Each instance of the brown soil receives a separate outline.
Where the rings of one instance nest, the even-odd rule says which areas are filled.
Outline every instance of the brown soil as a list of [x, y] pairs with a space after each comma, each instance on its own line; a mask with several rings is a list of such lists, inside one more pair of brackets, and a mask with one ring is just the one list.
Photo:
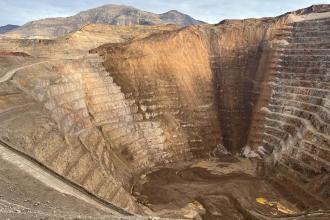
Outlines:
[[295, 205], [286, 200], [286, 196], [279, 190], [274, 187], [264, 179], [252, 172], [256, 165], [249, 161], [239, 160], [235, 159], [229, 160], [228, 158], [215, 161], [195, 161], [190, 164], [175, 164], [175, 166], [160, 168], [140, 177], [137, 181], [133, 191], [139, 202], [144, 204], [157, 213], [164, 217], [198, 217], [189, 215], [189, 213], [197, 209], [198, 205], [203, 207], [196, 210], [203, 219], [211, 220], [224, 219], [255, 219], [251, 213], [256, 212], [266, 216], [271, 216], [273, 217], [283, 215], [276, 207], [257, 203], [255, 198], [263, 198], [273, 202], [278, 202], [294, 212], [299, 212]]

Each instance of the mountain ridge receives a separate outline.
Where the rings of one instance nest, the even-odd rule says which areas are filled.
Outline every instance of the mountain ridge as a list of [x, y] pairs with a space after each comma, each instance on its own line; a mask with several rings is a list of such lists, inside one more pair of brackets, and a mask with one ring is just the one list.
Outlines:
[[188, 15], [182, 13], [175, 10], [171, 10], [167, 12], [159, 14], [154, 13], [141, 10], [131, 6], [109, 4], [79, 12], [72, 16], [67, 17], [47, 18], [29, 22], [15, 30], [6, 33], [6, 35], [10, 37], [27, 38], [53, 38], [61, 36], [80, 29], [82, 27], [88, 24], [95, 23], [117, 25], [150, 25], [173, 24], [181, 27], [185, 26], [194, 25], [205, 24], [205, 22], [198, 21]]
[[0, 34], [2, 34], [17, 28], [21, 26], [16, 25], [8, 24], [6, 24], [8, 25], [0, 26]]

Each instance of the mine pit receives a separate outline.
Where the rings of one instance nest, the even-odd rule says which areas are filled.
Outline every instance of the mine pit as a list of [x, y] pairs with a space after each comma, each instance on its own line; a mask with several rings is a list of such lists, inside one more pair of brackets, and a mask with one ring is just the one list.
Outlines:
[[[230, 219], [330, 219], [330, 5], [315, 5], [272, 18], [225, 20], [217, 24], [205, 24], [193, 20], [188, 24], [179, 26], [160, 23], [160, 19], [178, 13], [174, 11], [152, 17], [157, 19], [150, 27], [147, 20], [141, 25], [114, 25], [123, 23], [128, 24], [136, 20], [115, 20], [110, 24], [90, 24], [67, 26], [65, 30], [48, 20], [39, 31], [38, 22], [11, 31], [0, 37], [0, 163], [4, 165], [0, 170], [0, 219], [48, 219], [191, 219], [215, 220]], [[126, 7], [109, 5], [96, 10], [99, 19], [109, 18], [102, 13], [135, 10]], [[22, 172], [27, 176], [25, 183], [20, 177]]]

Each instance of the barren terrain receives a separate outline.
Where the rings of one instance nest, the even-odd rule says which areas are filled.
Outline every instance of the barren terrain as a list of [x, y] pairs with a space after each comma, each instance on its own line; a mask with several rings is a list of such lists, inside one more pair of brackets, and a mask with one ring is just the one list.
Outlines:
[[0, 38], [0, 139], [7, 147], [0, 147], [1, 165], [0, 216], [16, 219], [33, 218], [104, 218], [143, 219], [158, 215], [164, 218], [231, 219], [329, 219], [330, 202], [330, 86], [329, 5], [318, 5], [272, 18], [237, 20], [226, 20], [217, 24], [180, 27], [174, 25], [142, 26], [116, 26], [101, 24], [90, 24], [55, 39], [38, 39], [32, 32], [31, 39]]

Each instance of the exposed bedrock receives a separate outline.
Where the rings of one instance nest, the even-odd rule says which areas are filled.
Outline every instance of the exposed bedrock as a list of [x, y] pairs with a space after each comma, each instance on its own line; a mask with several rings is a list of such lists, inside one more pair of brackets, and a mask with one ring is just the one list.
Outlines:
[[[266, 19], [263, 20], [227, 21], [216, 26], [190, 27], [166, 34], [154, 36], [125, 45], [115, 45], [99, 49], [105, 52], [105, 65], [108, 71], [114, 75], [114, 79], [127, 93], [131, 93], [134, 98], [139, 101], [139, 108], [146, 119], [153, 118], [161, 121], [170, 132], [171, 125], [176, 125], [175, 134], [171, 134], [167, 140], [173, 142], [171, 147], [189, 152], [198, 157], [204, 156], [219, 144], [223, 145], [232, 152], [238, 152], [247, 142], [249, 127], [252, 117], [252, 111], [259, 94], [258, 87], [263, 79], [267, 57], [271, 52], [267, 43], [275, 36], [276, 25], [280, 26], [275, 19]], [[183, 141], [182, 146], [174, 146], [182, 142], [174, 139], [174, 135], [180, 137]]]
[[137, 102], [138, 111], [142, 116], [144, 120], [154, 121], [158, 121], [163, 129], [166, 139], [164, 152], [167, 152], [167, 157], [170, 161], [205, 156], [219, 144], [222, 144], [220, 127], [215, 102], [215, 96], [212, 78], [213, 78], [208, 58], [208, 45], [197, 28], [190, 28], [185, 31], [175, 32], [148, 38], [142, 42], [136, 41], [131, 44], [119, 48], [112, 53], [106, 54], [106, 66], [108, 70], [114, 77], [115, 82], [122, 87], [126, 94], [130, 94]]
[[329, 88], [329, 75], [330, 71], [329, 58], [330, 53], [329, 40], [329, 32], [330, 18], [325, 19], [304, 21], [292, 23], [282, 30], [286, 36], [286, 43], [278, 46], [271, 64], [270, 75], [267, 81], [268, 85], [271, 89], [271, 95], [262, 115], [258, 115], [256, 119], [262, 117], [264, 121], [253, 129], [260, 135], [253, 140], [273, 152], [272, 156], [265, 160], [277, 163], [277, 176], [282, 184], [290, 183], [301, 190], [311, 193], [310, 199], [327, 198], [325, 204], [329, 205], [330, 157]]
[[[195, 159], [214, 158], [219, 153], [229, 154], [226, 149], [234, 154], [244, 151], [245, 156], [262, 158], [266, 165], [264, 171], [275, 186], [287, 191], [298, 210], [329, 208], [330, 136], [329, 94], [330, 90], [329, 6], [317, 6], [275, 18], [239, 20], [228, 20], [215, 25], [196, 26], [179, 29], [169, 26], [143, 28], [135, 27], [117, 29], [117, 33], [110, 36], [115, 28], [96, 25], [88, 26], [64, 39], [48, 40], [4, 40], [0, 42], [8, 52], [14, 46], [34, 56], [4, 60], [16, 66], [21, 60], [28, 65], [35, 56], [47, 56], [12, 73], [6, 67], [1, 71], [0, 98], [0, 138], [34, 158], [57, 173], [107, 201], [135, 213], [143, 213], [143, 208], [132, 195], [135, 180], [153, 168], [179, 162], [184, 166]], [[86, 55], [86, 50], [109, 41], [114, 42], [92, 50], [95, 54]], [[71, 42], [84, 42], [81, 47], [71, 46]], [[237, 163], [233, 163], [231, 172], [238, 172]], [[255, 202], [256, 193], [244, 203]], [[99, 40], [94, 42], [86, 40], [86, 36]], [[92, 33], [95, 27], [105, 32]], [[206, 192], [218, 183], [202, 189]], [[127, 32], [131, 33], [128, 42], [125, 38]], [[174, 168], [172, 173], [178, 174]], [[187, 188], [183, 184], [180, 189]]]
[[329, 195], [329, 110], [328, 106], [329, 78], [329, 39], [328, 35], [329, 21], [329, 14], [326, 7], [314, 7], [276, 18], [236, 21], [225, 21], [213, 26], [188, 27], [164, 34], [155, 34], [143, 39], [124, 44], [107, 45], [94, 50], [104, 56], [106, 69], [125, 93], [133, 97], [144, 120], [150, 120], [159, 122], [165, 134], [164, 151], [171, 162], [191, 158], [202, 158], [213, 152], [219, 145], [223, 145], [232, 152], [239, 152], [244, 148], [256, 152], [251, 156], [260, 157], [266, 156], [265, 160], [275, 173], [272, 178], [274, 182], [291, 190], [296, 189], [300, 193], [311, 196], [312, 205], [302, 201], [302, 206], [327, 207]]
[[[136, 167], [132, 167], [119, 156], [117, 143], [126, 135], [125, 142], [133, 144], [143, 144], [148, 141], [158, 141], [161, 145], [161, 136], [147, 130], [157, 131], [157, 124], [149, 123], [135, 123], [135, 107], [131, 100], [126, 100], [125, 96], [102, 66], [97, 56], [92, 56], [83, 59], [54, 61], [24, 69], [17, 72], [12, 81], [3, 84], [2, 97], [2, 108], [1, 139], [9, 142], [20, 150], [30, 155], [59, 174], [78, 184], [101, 198], [121, 207], [133, 212], [139, 212], [134, 200], [129, 194], [130, 186], [130, 179]], [[135, 151], [141, 151], [141, 145], [135, 147]], [[141, 160], [141, 164], [146, 162]]]

